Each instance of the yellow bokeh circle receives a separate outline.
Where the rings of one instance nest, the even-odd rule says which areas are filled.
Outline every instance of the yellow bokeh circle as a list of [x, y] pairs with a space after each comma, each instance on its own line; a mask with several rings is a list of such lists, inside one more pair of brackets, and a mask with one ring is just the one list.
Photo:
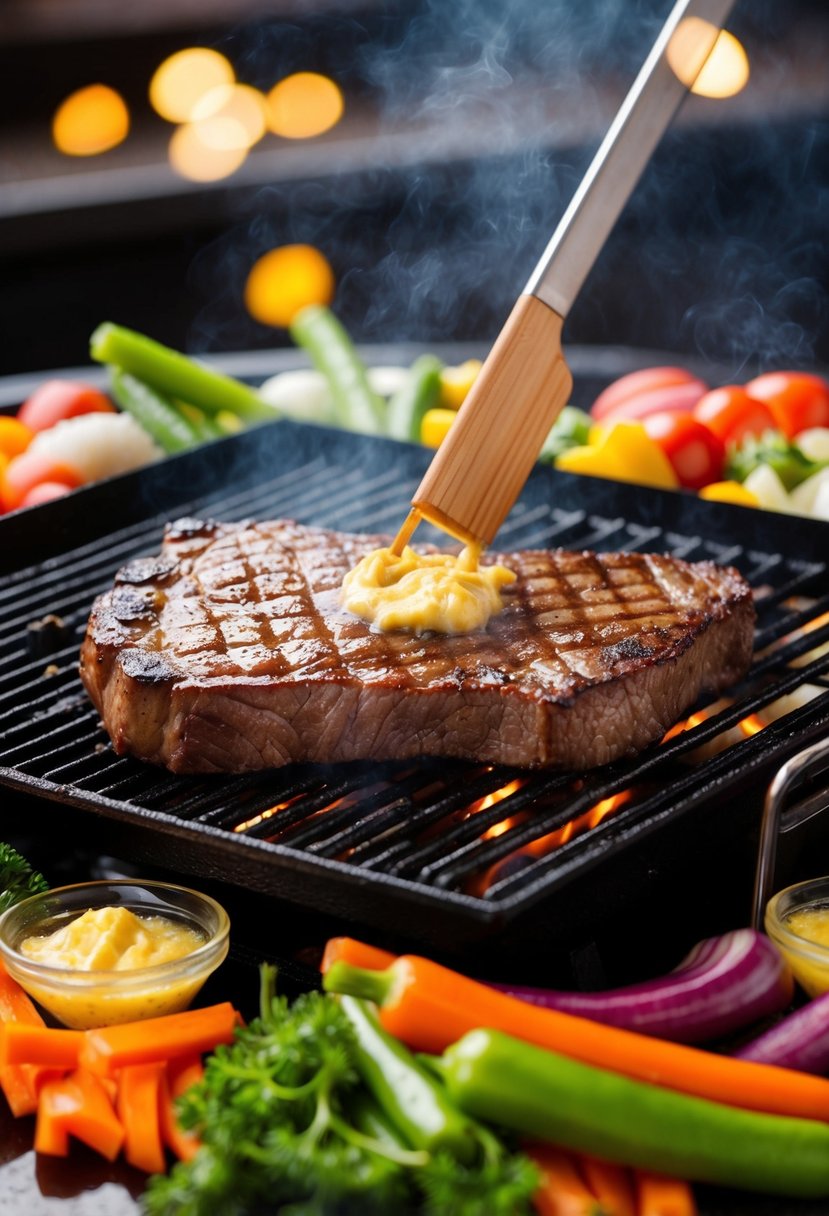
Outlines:
[[316, 73], [302, 72], [287, 77], [276, 84], [267, 95], [268, 125], [273, 133], [285, 138], [298, 139], [314, 137], [332, 128], [342, 117], [344, 106], [343, 95], [337, 84], [328, 77]]
[[181, 176], [190, 180], [207, 182], [219, 180], [232, 174], [244, 163], [248, 152], [248, 145], [239, 126], [234, 119], [220, 117], [181, 125], [172, 134], [169, 146], [169, 160], [174, 170]]
[[245, 306], [252, 317], [263, 324], [280, 327], [288, 327], [298, 311], [311, 304], [329, 305], [334, 296], [335, 280], [332, 268], [322, 253], [311, 245], [293, 244], [274, 249], [261, 256], [250, 270], [244, 292]]
[[90, 156], [105, 152], [121, 143], [129, 132], [130, 120], [128, 108], [121, 95], [107, 85], [97, 83], [85, 87], [71, 94], [63, 101], [54, 114], [52, 125], [53, 140], [58, 150], [68, 155], [79, 156]]
[[160, 65], [152, 77], [149, 88], [150, 101], [154, 109], [164, 118], [171, 122], [182, 123], [190, 121], [204, 95], [215, 88], [232, 84], [235, 80], [235, 72], [229, 61], [217, 51], [203, 47], [192, 47], [175, 53]]

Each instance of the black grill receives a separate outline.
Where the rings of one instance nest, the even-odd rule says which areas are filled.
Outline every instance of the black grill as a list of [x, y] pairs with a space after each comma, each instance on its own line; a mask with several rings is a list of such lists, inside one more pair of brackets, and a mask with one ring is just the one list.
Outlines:
[[[737, 566], [755, 587], [758, 609], [757, 658], [746, 680], [715, 706], [701, 704], [687, 729], [636, 758], [586, 774], [534, 773], [442, 760], [332, 766], [297, 766], [245, 777], [183, 778], [114, 754], [78, 681], [77, 652], [92, 599], [129, 558], [156, 550], [165, 520], [181, 514], [207, 514], [226, 520], [283, 516], [340, 529], [395, 531], [429, 456], [421, 449], [280, 422], [0, 523], [4, 575], [0, 589], [0, 776], [6, 784], [117, 821], [135, 843], [135, 854], [185, 873], [218, 878], [446, 945], [484, 935], [632, 850], [650, 833], [665, 833], [769, 775], [792, 753], [825, 731], [829, 717], [829, 654], [810, 653], [829, 642], [829, 580], [825, 524], [706, 504], [691, 496], [662, 493], [537, 470], [498, 539], [503, 545], [662, 551], [691, 560], [708, 559]], [[787, 694], [799, 694], [787, 712], [754, 734], [747, 733], [768, 705]], [[799, 691], [808, 685], [815, 695], [807, 702]], [[711, 747], [726, 731], [724, 751]]]

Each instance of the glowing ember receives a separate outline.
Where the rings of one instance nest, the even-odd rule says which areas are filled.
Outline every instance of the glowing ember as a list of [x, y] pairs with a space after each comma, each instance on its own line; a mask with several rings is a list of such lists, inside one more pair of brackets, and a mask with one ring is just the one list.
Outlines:
[[285, 802], [266, 809], [249, 819], [234, 826], [233, 831], [237, 833], [242, 833], [259, 824], [267, 820], [288, 808], [296, 802], [296, 797]]
[[759, 716], [755, 714], [751, 714], [740, 722], [739, 726], [746, 736], [750, 737], [760, 732], [766, 725]]

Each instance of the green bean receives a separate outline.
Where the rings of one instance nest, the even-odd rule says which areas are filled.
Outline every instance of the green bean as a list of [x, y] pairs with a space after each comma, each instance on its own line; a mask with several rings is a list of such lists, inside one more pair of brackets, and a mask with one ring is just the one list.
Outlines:
[[192, 425], [175, 407], [170, 400], [133, 376], [113, 367], [111, 373], [112, 394], [123, 411], [132, 415], [139, 424], [159, 445], [167, 453], [181, 452], [200, 444], [200, 438]]
[[383, 400], [370, 389], [365, 368], [344, 328], [329, 310], [322, 306], [313, 305], [300, 310], [291, 325], [290, 332], [295, 341], [306, 350], [316, 368], [325, 376], [330, 390], [335, 418], [338, 424], [344, 428], [370, 434], [385, 433], [385, 406]]
[[249, 423], [274, 419], [278, 415], [248, 385], [209, 368], [143, 335], [106, 321], [93, 332], [90, 342], [90, 352], [95, 361], [111, 364], [132, 375], [170, 398], [179, 398], [212, 414], [222, 410], [230, 411]]
[[421, 424], [424, 414], [436, 405], [440, 394], [440, 374], [444, 364], [433, 355], [423, 354], [413, 363], [405, 383], [391, 399], [388, 406], [388, 432], [394, 439], [420, 442]]

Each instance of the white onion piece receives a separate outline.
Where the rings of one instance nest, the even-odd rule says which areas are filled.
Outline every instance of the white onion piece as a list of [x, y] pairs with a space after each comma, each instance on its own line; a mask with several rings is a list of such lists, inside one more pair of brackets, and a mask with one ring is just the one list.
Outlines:
[[131, 415], [96, 412], [61, 421], [54, 426], [37, 434], [28, 449], [57, 463], [64, 463], [74, 468], [86, 482], [96, 481], [136, 469], [162, 458], [164, 453]]

